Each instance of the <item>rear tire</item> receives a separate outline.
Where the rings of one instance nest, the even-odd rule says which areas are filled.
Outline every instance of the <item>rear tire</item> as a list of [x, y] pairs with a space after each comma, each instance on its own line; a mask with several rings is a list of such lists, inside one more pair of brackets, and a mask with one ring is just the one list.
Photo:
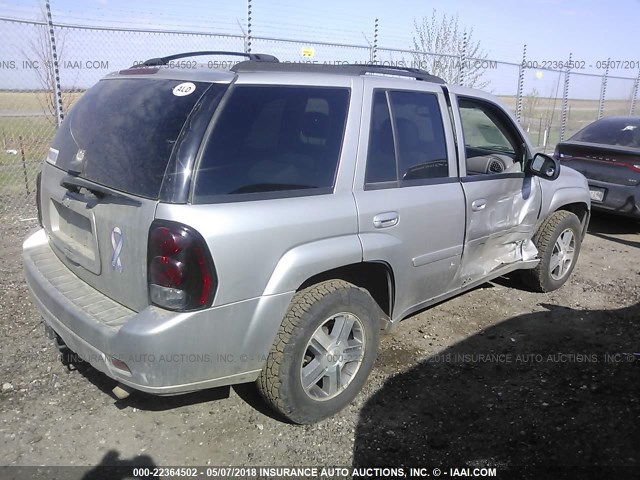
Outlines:
[[569, 278], [576, 264], [580, 250], [582, 238], [580, 221], [574, 213], [568, 211], [560, 210], [551, 214], [542, 224], [534, 236], [533, 241], [537, 248], [540, 261], [536, 268], [523, 271], [521, 277], [524, 283], [533, 290], [539, 292], [549, 292], [560, 288]]
[[261, 395], [272, 408], [294, 423], [303, 424], [313, 423], [333, 415], [341, 410], [355, 398], [366, 381], [375, 361], [379, 342], [380, 320], [384, 314], [367, 291], [342, 280], [331, 280], [310, 287], [296, 293], [285, 316], [261, 374], [256, 383]]

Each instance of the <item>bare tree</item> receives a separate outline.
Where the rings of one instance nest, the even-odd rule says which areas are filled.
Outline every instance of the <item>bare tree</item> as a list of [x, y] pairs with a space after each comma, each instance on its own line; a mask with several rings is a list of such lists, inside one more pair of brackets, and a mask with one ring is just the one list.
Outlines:
[[[54, 61], [49, 43], [49, 34], [48, 27], [43, 27], [38, 29], [36, 36], [27, 43], [27, 48], [21, 51], [27, 61], [32, 64], [37, 76], [38, 82], [40, 85], [40, 91], [36, 96], [40, 105], [48, 120], [55, 124], [57, 115], [56, 110], [57, 99], [55, 93], [55, 86], [56, 80], [53, 65]], [[56, 37], [56, 45], [58, 64], [62, 66], [65, 56], [65, 36], [58, 33]], [[63, 113], [66, 112], [70, 106], [73, 96], [73, 88], [66, 91], [61, 91]], [[44, 11], [41, 18], [46, 19]]]
[[540, 102], [540, 93], [535, 87], [523, 97], [523, 116], [529, 124], [535, 117], [536, 111], [538, 109]]
[[[484, 89], [490, 82], [481, 80], [484, 74], [483, 62], [487, 57], [487, 53], [480, 47], [480, 42], [473, 39], [473, 29], [468, 29], [460, 26], [458, 15], [452, 16], [443, 15], [439, 16], [434, 8], [431, 17], [424, 17], [419, 21], [414, 18], [413, 48], [415, 52], [413, 56], [414, 64], [442, 78], [449, 83], [459, 83], [459, 73], [463, 56], [467, 59], [464, 67], [464, 85]], [[464, 43], [466, 33], [466, 51]]]

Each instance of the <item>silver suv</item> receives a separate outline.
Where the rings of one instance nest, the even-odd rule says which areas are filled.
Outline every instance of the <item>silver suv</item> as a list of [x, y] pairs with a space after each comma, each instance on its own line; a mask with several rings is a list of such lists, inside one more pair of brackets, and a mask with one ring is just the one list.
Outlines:
[[355, 398], [374, 365], [380, 334], [415, 312], [516, 269], [534, 290], [551, 291], [566, 283], [575, 265], [590, 215], [589, 191], [585, 177], [534, 150], [519, 125], [496, 98], [480, 91], [449, 85], [424, 71], [367, 65], [334, 66], [281, 63], [271, 56], [255, 55], [227, 70], [163, 68], [172, 59], [213, 52], [200, 52], [156, 59], [108, 76], [84, 93], [56, 133], [43, 168], [38, 198], [42, 227], [24, 241], [25, 276], [50, 335], [62, 349], [68, 349], [119, 383], [113, 392], [123, 398], [133, 389], [165, 396], [253, 380], [268, 403], [292, 422], [310, 423], [336, 413]]

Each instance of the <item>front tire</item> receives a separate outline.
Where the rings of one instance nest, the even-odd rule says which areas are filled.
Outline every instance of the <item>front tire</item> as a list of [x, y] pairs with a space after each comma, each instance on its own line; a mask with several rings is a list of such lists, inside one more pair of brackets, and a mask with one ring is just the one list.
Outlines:
[[292, 422], [300, 424], [314, 423], [337, 413], [350, 403], [357, 395], [366, 381], [375, 361], [379, 342], [380, 318], [384, 315], [367, 291], [342, 280], [333, 280], [314, 285], [295, 294], [257, 383], [258, 390], [270, 406]]
[[560, 288], [569, 278], [576, 264], [580, 250], [582, 238], [580, 221], [574, 213], [568, 211], [560, 210], [551, 214], [540, 227], [534, 236], [533, 241], [539, 251], [540, 262], [535, 269], [523, 271], [522, 278], [524, 282], [535, 291], [542, 292], [549, 292]]

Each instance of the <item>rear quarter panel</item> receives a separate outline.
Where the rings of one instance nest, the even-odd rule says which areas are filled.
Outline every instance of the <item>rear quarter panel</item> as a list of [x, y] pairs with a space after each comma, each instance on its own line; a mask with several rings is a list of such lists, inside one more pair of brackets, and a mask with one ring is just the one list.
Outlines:
[[156, 218], [177, 221], [195, 228], [206, 241], [214, 262], [218, 279], [218, 286], [214, 301], [214, 307], [260, 296], [295, 290], [310, 276], [337, 266], [362, 261], [362, 252], [357, 236], [357, 218], [354, 200], [350, 193], [335, 194], [210, 205], [175, 205], [159, 204]]
[[[326, 85], [351, 88], [350, 98], [344, 138], [333, 193], [328, 194], [235, 202], [232, 194], [227, 203], [174, 205], [159, 203], [156, 218], [179, 221], [196, 229], [206, 240], [216, 267], [219, 284], [214, 301], [214, 306], [256, 297], [294, 291], [309, 277], [333, 268], [362, 261], [362, 250], [358, 237], [357, 211], [352, 192], [361, 116], [362, 94], [362, 80], [358, 78], [334, 76], [314, 80]], [[298, 76], [260, 73], [239, 76], [238, 83], [246, 84], [295, 85], [310, 85], [308, 76]]]

